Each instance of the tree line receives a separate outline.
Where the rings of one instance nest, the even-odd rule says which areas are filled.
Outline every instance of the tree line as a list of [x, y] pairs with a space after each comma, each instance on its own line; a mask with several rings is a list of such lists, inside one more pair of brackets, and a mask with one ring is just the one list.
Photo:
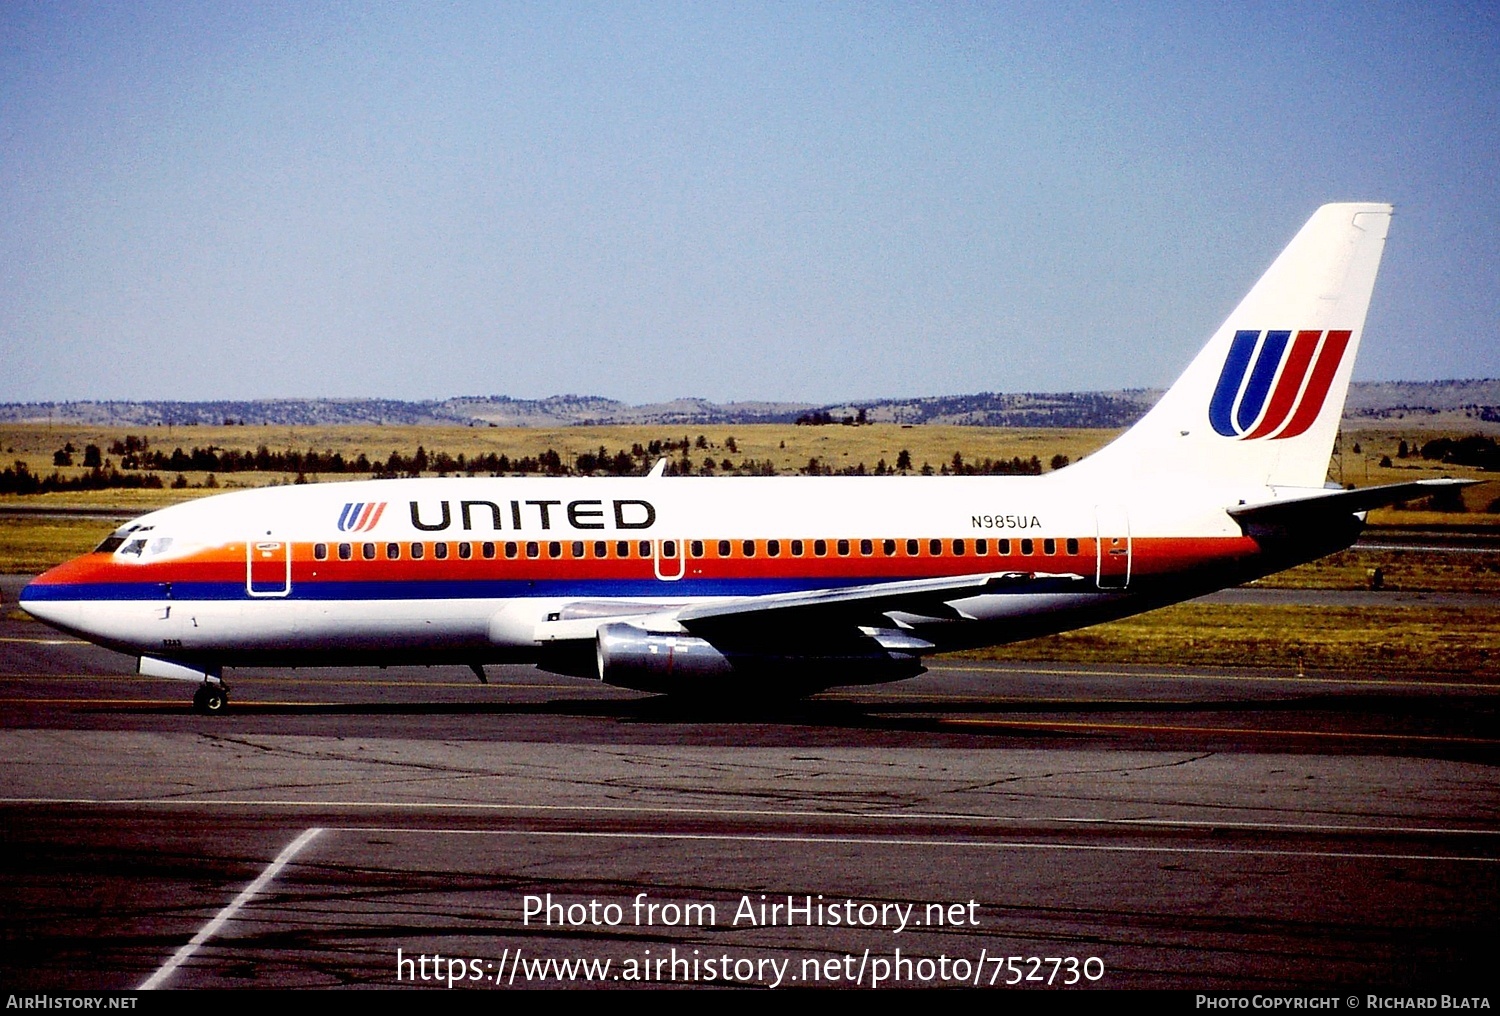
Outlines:
[[[252, 451], [211, 447], [153, 449], [145, 436], [129, 435], [108, 445], [109, 459], [97, 444], [89, 444], [80, 451], [70, 442], [53, 454], [54, 472], [49, 476], [35, 475], [21, 459], [0, 473], [0, 493], [26, 494], [118, 488], [162, 489], [160, 473], [178, 473], [171, 488], [188, 487], [186, 473], [209, 473], [205, 487], [218, 487], [217, 474], [243, 472], [293, 473], [301, 484], [311, 475], [361, 475], [373, 478], [415, 477], [425, 475], [595, 475], [618, 476], [642, 475], [664, 458], [666, 475], [741, 475], [772, 476], [781, 473], [773, 459], [730, 458], [740, 452], [735, 437], [727, 437], [722, 446], [710, 443], [705, 436], [659, 439], [611, 452], [606, 446], [566, 456], [551, 447], [537, 454], [514, 457], [500, 453], [453, 454], [419, 445], [411, 455], [396, 450], [383, 459], [318, 449], [274, 451], [264, 444]], [[1037, 475], [1044, 470], [1039, 457], [966, 460], [960, 451], [934, 469], [930, 463], [914, 464], [909, 450], [902, 449], [892, 464], [882, 458], [871, 468], [863, 462], [838, 467], [815, 457], [793, 472], [804, 475]], [[86, 474], [67, 476], [57, 470], [76, 465], [80, 456]], [[1058, 454], [1049, 463], [1053, 470], [1066, 466], [1069, 458]]]
[[106, 468], [94, 467], [89, 472], [76, 476], [66, 477], [56, 471], [44, 477], [32, 472], [24, 461], [16, 460], [13, 465], [0, 472], [0, 494], [17, 494], [26, 495], [68, 491], [85, 491], [122, 488], [127, 489], [160, 489], [164, 486], [161, 477], [153, 473], [122, 473], [113, 466]]

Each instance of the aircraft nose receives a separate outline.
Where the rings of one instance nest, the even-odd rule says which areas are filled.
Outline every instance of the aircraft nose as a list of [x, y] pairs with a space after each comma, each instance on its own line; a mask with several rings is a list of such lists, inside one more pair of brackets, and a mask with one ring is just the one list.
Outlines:
[[68, 585], [62, 573], [68, 567], [64, 565], [53, 569], [35, 578], [23, 587], [18, 598], [19, 606], [29, 614], [41, 621], [54, 627], [71, 632], [78, 631], [81, 621], [82, 604], [75, 598], [69, 595]]

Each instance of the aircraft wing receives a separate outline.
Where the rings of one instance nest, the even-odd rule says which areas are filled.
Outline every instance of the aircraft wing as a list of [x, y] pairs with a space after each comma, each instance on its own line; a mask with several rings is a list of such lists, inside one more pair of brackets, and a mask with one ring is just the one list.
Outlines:
[[1008, 571], [992, 573], [896, 582], [744, 598], [692, 606], [676, 612], [675, 619], [690, 632], [704, 634], [729, 627], [764, 621], [784, 625], [822, 624], [858, 618], [873, 618], [894, 611], [931, 617], [955, 618], [959, 616], [950, 601], [1035, 583], [1044, 579], [1083, 580], [1082, 576], [1043, 575], [1039, 573]]
[[950, 601], [1035, 584], [1070, 585], [1087, 581], [1083, 575], [1009, 571], [731, 598], [677, 606], [618, 603], [611, 609], [601, 603], [580, 604], [580, 612], [565, 608], [557, 619], [537, 624], [535, 638], [542, 643], [591, 638], [602, 622], [626, 622], [653, 630], [684, 631], [707, 638], [770, 628], [781, 634], [827, 632], [873, 624], [889, 628], [888, 612], [900, 612], [928, 617], [957, 619], [961, 616]]

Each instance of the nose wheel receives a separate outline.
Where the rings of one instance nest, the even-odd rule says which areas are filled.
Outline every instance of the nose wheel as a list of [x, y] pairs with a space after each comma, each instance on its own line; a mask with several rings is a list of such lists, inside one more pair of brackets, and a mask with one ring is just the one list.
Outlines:
[[228, 703], [228, 689], [221, 683], [211, 683], [205, 682], [194, 692], [193, 705], [196, 712], [207, 715], [213, 715], [222, 713], [226, 710]]

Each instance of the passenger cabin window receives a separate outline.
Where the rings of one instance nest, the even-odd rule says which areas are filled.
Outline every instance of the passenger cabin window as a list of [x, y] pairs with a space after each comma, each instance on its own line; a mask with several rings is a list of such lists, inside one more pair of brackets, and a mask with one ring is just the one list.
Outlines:
[[345, 561], [351, 560], [353, 555], [352, 550], [352, 545], [348, 543], [341, 543], [338, 547], [338, 558]]
[[377, 553], [377, 549], [375, 543], [363, 543], [361, 550], [363, 559], [368, 561], [376, 559]]
[[978, 556], [984, 556], [988, 554], [988, 540], [984, 538], [979, 538], [975, 540], [974, 552]]
[[1007, 538], [998, 540], [997, 547], [997, 553], [1003, 556], [1011, 554], [1011, 541]]
[[328, 547], [326, 543], [316, 543], [314, 546], [314, 556], [315, 560], [325, 560], [328, 555]]
[[425, 549], [423, 543], [412, 543], [409, 545], [410, 557], [414, 560], [419, 560], [423, 558]]
[[1023, 538], [1020, 542], [1021, 555], [1030, 555], [1034, 553], [1034, 541], [1029, 538]]
[[574, 541], [572, 545], [572, 556], [576, 559], [581, 559], [585, 557], [585, 545], [583, 541]]
[[850, 552], [850, 542], [846, 539], [839, 539], [836, 544], [836, 548], [838, 556], [848, 556]]
[[504, 545], [504, 549], [505, 557], [509, 559], [513, 559], [517, 557], [519, 549], [517, 543], [513, 541], [507, 541]]
[[792, 556], [799, 557], [804, 556], [804, 542], [799, 539], [791, 541], [790, 547]]
[[767, 553], [769, 557], [776, 557], [780, 556], [781, 550], [781, 542], [778, 540], [771, 540], [767, 542]]
[[953, 552], [955, 556], [963, 556], [966, 552], [966, 542], [962, 539], [957, 539], [953, 541]]
[[697, 558], [702, 558], [705, 553], [704, 543], [700, 540], [693, 540], [690, 544], [690, 552], [692, 557]]
[[388, 560], [398, 560], [400, 556], [400, 543], [390, 542], [385, 545], [385, 555]]
[[562, 544], [558, 541], [548, 541], [548, 558], [555, 559], [562, 557]]
[[593, 548], [594, 557], [600, 559], [605, 559], [608, 555], [608, 545], [606, 541], [595, 541]]
[[874, 552], [874, 548], [873, 541], [869, 539], [862, 539], [860, 542], [860, 554], [863, 556], [871, 556]]
[[1043, 542], [1043, 554], [1052, 555], [1056, 554], [1057, 546], [1055, 538], [1046, 538]]
[[942, 543], [941, 539], [933, 539], [929, 541], [929, 551], [932, 556], [941, 556], [943, 552]]
[[815, 556], [821, 557], [827, 555], [827, 541], [820, 539], [814, 541], [814, 552]]
[[496, 556], [496, 546], [494, 542], [488, 542], [481, 543], [481, 552], [484, 559], [494, 559]]
[[447, 559], [449, 552], [449, 548], [447, 543], [444, 542], [434, 543], [434, 557], [437, 559]]
[[616, 556], [622, 559], [626, 559], [630, 557], [630, 545], [628, 541], [617, 541], [616, 546]]
[[1079, 541], [1075, 538], [1068, 538], [1066, 541], [1066, 552], [1070, 555], [1077, 555], [1079, 552]]
[[642, 540], [638, 542], [637, 548], [639, 552], [639, 557], [643, 559], [648, 559], [652, 557], [651, 541]]
[[909, 538], [906, 542], [906, 552], [908, 556], [917, 557], [920, 552], [920, 545], [918, 540]]
[[538, 543], [534, 541], [528, 541], [526, 544], [526, 554], [527, 558], [534, 559], [540, 557], [540, 548]]
[[883, 554], [888, 557], [895, 556], [897, 551], [897, 541], [893, 539], [885, 539], [882, 546]]
[[458, 555], [460, 559], [470, 559], [472, 556], [472, 544], [468, 542], [460, 542], [458, 545]]
[[744, 540], [742, 543], [742, 549], [744, 557], [754, 557], [756, 552], [756, 544], [754, 540]]

